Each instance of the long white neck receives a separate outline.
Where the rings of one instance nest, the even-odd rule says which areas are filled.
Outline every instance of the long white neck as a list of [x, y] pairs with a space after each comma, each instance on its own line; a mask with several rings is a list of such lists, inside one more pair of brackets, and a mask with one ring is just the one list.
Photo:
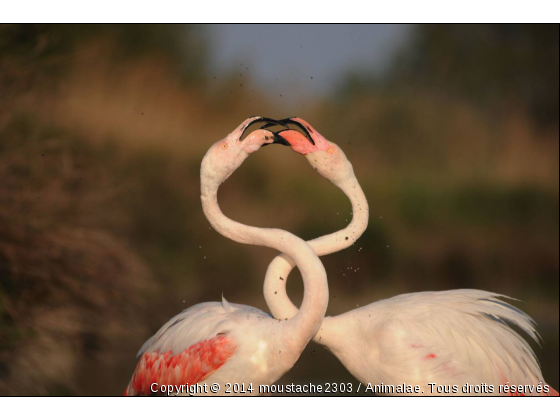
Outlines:
[[286, 332], [286, 344], [290, 344], [295, 349], [301, 351], [320, 328], [328, 305], [328, 288], [326, 272], [321, 262], [307, 243], [291, 233], [278, 229], [271, 229], [252, 227], [231, 220], [222, 213], [217, 202], [217, 193], [218, 187], [213, 187], [213, 182], [208, 182], [203, 172], [201, 176], [202, 192], [201, 198], [204, 213], [214, 229], [228, 238], [240, 243], [258, 245], [269, 247], [289, 255], [290, 260], [295, 262], [302, 274], [304, 286], [304, 295], [302, 305], [299, 313], [288, 321], [279, 323], [279, 328]]
[[[344, 181], [336, 184], [351, 201], [353, 217], [349, 225], [340, 231], [311, 240], [307, 242], [318, 256], [327, 255], [349, 247], [361, 236], [367, 227], [369, 216], [369, 209], [366, 197], [355, 176], [352, 172]], [[286, 292], [287, 279], [292, 269], [297, 265], [291, 255], [279, 254], [269, 266], [266, 274], [264, 286], [264, 295], [268, 306], [273, 316], [278, 319], [289, 319], [298, 315], [298, 309], [291, 301]]]

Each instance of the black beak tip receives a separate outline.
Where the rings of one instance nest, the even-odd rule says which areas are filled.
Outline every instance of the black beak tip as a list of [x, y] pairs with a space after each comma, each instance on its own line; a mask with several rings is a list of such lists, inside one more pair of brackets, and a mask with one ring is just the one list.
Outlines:
[[288, 123], [283, 120], [276, 120], [264, 117], [257, 121], [263, 121], [267, 123], [263, 125], [259, 128], [264, 129], [278, 125], [279, 125], [285, 128], [289, 128]]
[[276, 133], [273, 133], [273, 144], [280, 144], [286, 146], [290, 146], [290, 143], [286, 140], [280, 135]]
[[[279, 120], [274, 120], [266, 117], [262, 117], [257, 121], [262, 121], [267, 122], [259, 128], [263, 129], [267, 129], [274, 126], [281, 125], [287, 129], [291, 128], [287, 125], [290, 123], [300, 127], [311, 144], [316, 145], [311, 135], [306, 127], [301, 123], [297, 121], [293, 121], [293, 119], [298, 117], [292, 117], [286, 118]], [[285, 139], [280, 136], [275, 135], [273, 143], [269, 144], [280, 144], [288, 146], [291, 146]], [[278, 131], [280, 132], [284, 130]]]
[[286, 128], [289, 128], [287, 124], [284, 122], [265, 117], [257, 117], [256, 119], [252, 121], [243, 128], [240, 138], [244, 135], [248, 128], [255, 124], [263, 122], [267, 123], [260, 127], [261, 129], [266, 128], [273, 126], [278, 125], [282, 126]]
[[264, 147], [273, 144], [279, 144], [285, 146], [290, 146], [290, 143], [281, 136], [275, 132], [269, 131], [270, 135], [270, 137], [265, 137], [266, 141], [267, 140], [271, 137], [273, 141], [271, 142], [273, 143], [265, 143], [260, 147]]
[[262, 122], [263, 122], [267, 123], [260, 128], [265, 128], [270, 126], [279, 125], [284, 126], [282, 127], [288, 128], [288, 127], [287, 123], [281, 120], [277, 120], [265, 117], [263, 117], [257, 121]]

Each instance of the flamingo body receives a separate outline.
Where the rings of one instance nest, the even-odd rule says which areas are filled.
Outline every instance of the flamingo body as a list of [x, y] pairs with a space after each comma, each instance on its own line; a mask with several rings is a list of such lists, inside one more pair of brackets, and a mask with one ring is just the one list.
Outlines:
[[[154, 395], [152, 384], [171, 385], [226, 383], [234, 378], [238, 383], [268, 384], [273, 382], [281, 376], [285, 360], [290, 356], [290, 342], [274, 331], [280, 322], [264, 312], [249, 306], [230, 303], [224, 299], [222, 303], [210, 302], [195, 305], [185, 310], [171, 319], [152, 337], [145, 343], [138, 355], [140, 359], [127, 390], [126, 395]], [[271, 348], [279, 349], [274, 352], [266, 351]], [[226, 390], [221, 389], [220, 395]]]
[[[546, 385], [536, 357], [528, 343], [507, 324], [514, 324], [537, 342], [538, 338], [532, 319], [520, 310], [499, 299], [504, 296], [478, 290], [452, 290], [440, 292], [425, 292], [401, 295], [365, 306], [334, 317], [326, 317], [316, 339], [336, 355], [354, 377], [363, 383], [382, 384], [408, 384], [419, 385], [423, 395], [438, 395], [429, 384], [457, 386], [457, 392], [449, 395], [462, 394], [462, 385], [493, 385], [493, 394], [500, 393], [500, 385], [535, 385], [533, 391], [524, 395], [538, 395], [536, 384]], [[476, 395], [473, 390], [466, 390], [465, 394]], [[502, 395], [517, 395], [503, 390]], [[551, 395], [556, 392], [550, 388]]]
[[[471, 389], [463, 389], [463, 385], [492, 385], [492, 391], [477, 395], [497, 394], [510, 395], [559, 395], [546, 384], [536, 357], [528, 343], [507, 324], [512, 323], [538, 342], [538, 336], [531, 318], [520, 310], [500, 299], [502, 295], [479, 290], [453, 290], [441, 292], [427, 292], [401, 295], [374, 303], [333, 317], [325, 317], [320, 330], [313, 340], [327, 347], [358, 380], [365, 384], [397, 385], [406, 383], [420, 386], [423, 395], [447, 395], [433, 392], [431, 384], [457, 386], [457, 391], [448, 395], [461, 394], [476, 395]], [[301, 132], [288, 129], [277, 133], [289, 142], [293, 150], [304, 155], [317, 172], [341, 189], [352, 200], [352, 222], [343, 230], [308, 241], [318, 256], [325, 255], [345, 249], [357, 240], [367, 227], [369, 210], [366, 198], [354, 174], [352, 166], [340, 148], [323, 137], [304, 120], [295, 117], [282, 121], [297, 124], [313, 141], [312, 145]], [[264, 294], [272, 314], [279, 319], [288, 319], [299, 312], [286, 294], [286, 281], [295, 264], [289, 256], [280, 255], [269, 265], [264, 286]], [[534, 386], [522, 391], [499, 387], [506, 384]], [[539, 393], [539, 383], [544, 390]]]
[[241, 141], [244, 131], [254, 123], [264, 121], [277, 121], [259, 117], [250, 117], [224, 139], [211, 146], [201, 163], [201, 200], [204, 213], [214, 229], [221, 234], [237, 242], [270, 247], [289, 254], [296, 262], [301, 271], [304, 284], [304, 296], [300, 313], [288, 321], [280, 321], [257, 309], [243, 305], [231, 304], [226, 301], [205, 303], [192, 306], [171, 319], [151, 338], [144, 344], [139, 353], [140, 359], [125, 394], [130, 395], [145, 394], [154, 395], [154, 385], [170, 385], [219, 384], [219, 391], [213, 390], [208, 395], [227, 394], [227, 383], [251, 384], [256, 391], [241, 395], [258, 395], [260, 385], [270, 385], [292, 367], [309, 341], [318, 331], [325, 314], [328, 302], [328, 288], [325, 270], [312, 248], [301, 239], [287, 232], [277, 229], [266, 229], [243, 225], [228, 218], [221, 212], [217, 199], [218, 188], [243, 162], [247, 157], [265, 144], [287, 142], [266, 129], [254, 131]]

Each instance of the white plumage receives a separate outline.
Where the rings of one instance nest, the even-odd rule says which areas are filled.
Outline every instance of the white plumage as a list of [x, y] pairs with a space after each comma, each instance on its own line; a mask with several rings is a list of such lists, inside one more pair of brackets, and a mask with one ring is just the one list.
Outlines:
[[341, 360], [352, 374], [363, 383], [406, 384], [419, 385], [426, 395], [431, 393], [430, 383], [441, 385], [458, 385], [460, 389], [465, 384], [478, 385], [482, 384], [493, 385], [496, 393], [505, 382], [517, 385], [545, 383], [536, 356], [526, 341], [506, 323], [514, 324], [538, 342], [538, 337], [532, 319], [520, 310], [501, 300], [504, 296], [479, 290], [454, 290], [438, 292], [425, 292], [401, 295], [374, 303], [335, 317], [326, 317], [315, 341], [325, 345]]
[[[428, 384], [455, 385], [457, 390], [449, 395], [462, 393], [464, 385], [490, 385], [494, 388], [480, 395], [495, 393], [512, 394], [499, 385], [533, 385], [522, 394], [547, 395], [548, 391], [537, 359], [530, 346], [508, 323], [519, 328], [537, 342], [539, 338], [533, 320], [523, 312], [500, 299], [506, 296], [479, 290], [454, 290], [450, 291], [407, 294], [380, 301], [333, 317], [326, 317], [314, 341], [324, 345], [337, 356], [351, 374], [363, 383], [375, 385], [419, 385], [423, 395], [447, 395], [438, 393]], [[304, 130], [313, 140], [313, 145], [297, 130], [285, 130], [278, 133], [291, 144], [294, 150], [304, 155], [316, 171], [339, 187], [351, 200], [353, 217], [351, 223], [340, 231], [311, 240], [307, 242], [320, 257], [349, 247], [360, 237], [367, 227], [369, 212], [367, 200], [354, 174], [352, 166], [340, 148], [326, 139], [301, 118], [292, 118], [284, 122], [292, 122]], [[282, 254], [275, 258], [268, 268], [264, 288], [265, 297], [272, 314], [279, 319], [288, 319], [299, 312], [286, 294], [287, 277], [296, 264], [289, 256]], [[466, 389], [468, 395], [474, 395], [474, 390]], [[551, 387], [549, 395], [558, 395]]]
[[220, 384], [220, 391], [204, 395], [226, 394], [228, 383], [252, 384], [254, 391], [242, 395], [258, 395], [260, 385], [270, 385], [292, 367], [309, 341], [319, 330], [327, 308], [328, 296], [326, 273], [318, 257], [304, 241], [288, 232], [277, 229], [265, 229], [243, 225], [228, 218], [221, 212], [217, 200], [218, 188], [243, 162], [248, 156], [262, 146], [276, 140], [274, 133], [266, 130], [256, 130], [241, 142], [244, 130], [254, 122], [271, 121], [260, 117], [250, 117], [224, 139], [211, 147], [203, 159], [201, 167], [201, 199], [204, 212], [213, 228], [221, 234], [237, 242], [270, 247], [289, 254], [297, 261], [304, 280], [305, 295], [300, 313], [288, 321], [280, 321], [255, 308], [223, 301], [198, 304], [176, 315], [143, 345], [139, 353], [140, 360], [124, 395], [150, 394], [154, 392], [153, 384], [160, 385], [183, 386], [187, 383], [194, 384]]

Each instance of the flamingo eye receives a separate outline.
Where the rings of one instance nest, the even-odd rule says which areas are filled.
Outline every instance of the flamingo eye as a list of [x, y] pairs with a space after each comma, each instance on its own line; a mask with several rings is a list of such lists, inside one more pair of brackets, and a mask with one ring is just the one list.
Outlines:
[[333, 154], [334, 152], [334, 148], [330, 147], [327, 149], [327, 151], [329, 154]]
[[228, 148], [228, 144], [225, 142], [223, 142], [220, 146], [221, 148], [225, 150], [226, 149]]

